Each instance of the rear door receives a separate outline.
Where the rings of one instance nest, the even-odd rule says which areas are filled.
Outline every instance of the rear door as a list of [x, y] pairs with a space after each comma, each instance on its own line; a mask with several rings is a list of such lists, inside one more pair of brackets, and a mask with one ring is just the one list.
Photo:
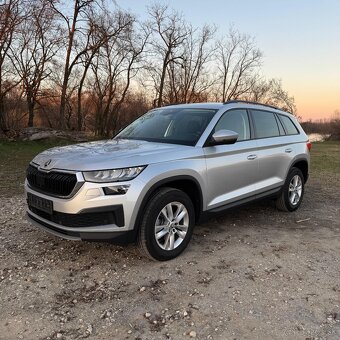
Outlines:
[[274, 112], [262, 110], [251, 110], [251, 115], [258, 147], [257, 153], [259, 165], [259, 169], [256, 181], [257, 193], [265, 192], [277, 189], [284, 184], [285, 179], [291, 160], [294, 156], [294, 148], [290, 144], [289, 138], [287, 139], [286, 133], [282, 123]]
[[234, 131], [239, 134], [239, 138], [235, 144], [228, 145], [208, 146], [204, 147], [207, 167], [207, 180], [208, 184], [207, 201], [207, 209], [213, 209], [239, 200], [254, 195], [256, 188], [255, 186], [256, 176], [258, 172], [258, 161], [256, 155], [256, 141], [251, 139], [252, 136], [249, 116], [246, 109], [232, 109], [224, 113], [211, 133], [224, 129]]

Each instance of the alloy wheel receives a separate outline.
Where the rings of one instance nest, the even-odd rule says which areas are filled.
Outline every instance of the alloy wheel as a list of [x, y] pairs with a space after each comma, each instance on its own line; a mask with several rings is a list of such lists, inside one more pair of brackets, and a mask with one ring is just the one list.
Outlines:
[[183, 204], [179, 202], [170, 202], [161, 210], [157, 217], [155, 225], [155, 238], [157, 243], [162, 249], [167, 250], [172, 250], [178, 247], [183, 241], [188, 231], [189, 223], [189, 216], [187, 208]]
[[288, 194], [290, 203], [294, 206], [298, 204], [301, 198], [302, 192], [302, 181], [299, 175], [295, 175], [291, 180], [289, 186], [289, 192]]

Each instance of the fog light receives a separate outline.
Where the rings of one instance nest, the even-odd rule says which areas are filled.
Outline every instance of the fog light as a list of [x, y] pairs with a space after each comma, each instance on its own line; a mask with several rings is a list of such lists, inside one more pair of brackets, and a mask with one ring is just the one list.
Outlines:
[[105, 195], [122, 195], [126, 193], [128, 191], [129, 185], [118, 185], [120, 186], [115, 186], [105, 187], [103, 188]]

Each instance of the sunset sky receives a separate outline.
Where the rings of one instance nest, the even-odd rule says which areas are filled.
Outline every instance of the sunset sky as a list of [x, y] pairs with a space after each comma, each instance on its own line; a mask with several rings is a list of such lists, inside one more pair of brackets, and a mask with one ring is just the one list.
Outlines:
[[[281, 78], [283, 86], [295, 99], [299, 115], [305, 120], [312, 119], [329, 118], [336, 110], [340, 110], [340, 0], [244, 0], [240, 1], [230, 0], [172, 0], [166, 1], [161, 0], [157, 2], [167, 4], [171, 7], [183, 13], [187, 20], [196, 26], [200, 26], [205, 23], [218, 25], [220, 35], [227, 31], [231, 24], [241, 32], [255, 36], [258, 47], [264, 52], [263, 74], [269, 78]], [[117, 0], [118, 5], [125, 9], [129, 9], [138, 15], [140, 19], [145, 19], [147, 7], [155, 1]]]

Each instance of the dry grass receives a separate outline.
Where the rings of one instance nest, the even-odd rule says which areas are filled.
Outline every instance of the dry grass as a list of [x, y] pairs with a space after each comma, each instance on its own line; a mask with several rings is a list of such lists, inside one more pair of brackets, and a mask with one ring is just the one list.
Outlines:
[[67, 145], [71, 143], [61, 140], [52, 140], [48, 141], [33, 141], [29, 142], [15, 141], [10, 142], [4, 141], [0, 141], [0, 196], [4, 196], [9, 197], [15, 194], [23, 193], [25, 174], [27, 166], [34, 156], [42, 151], [55, 146]]
[[327, 142], [317, 142], [312, 144], [311, 157], [311, 170], [316, 173], [321, 172], [331, 173], [336, 174], [340, 174], [340, 141], [329, 141]]

